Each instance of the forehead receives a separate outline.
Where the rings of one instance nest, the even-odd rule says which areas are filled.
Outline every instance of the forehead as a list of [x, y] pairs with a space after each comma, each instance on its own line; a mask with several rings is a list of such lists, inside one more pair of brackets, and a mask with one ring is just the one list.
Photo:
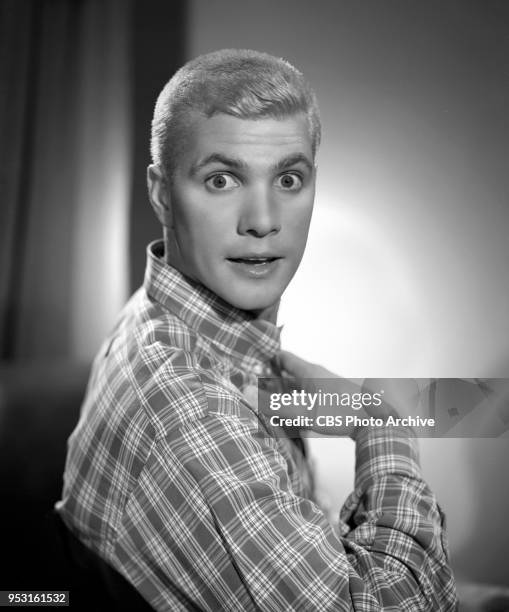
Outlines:
[[195, 116], [186, 130], [185, 141], [182, 145], [180, 158], [177, 163], [183, 170], [195, 167], [208, 158], [215, 155], [239, 159], [247, 166], [254, 169], [272, 166], [283, 158], [300, 154], [313, 163], [312, 144], [308, 120], [305, 114], [300, 113], [280, 119], [266, 117], [255, 119], [243, 119], [224, 114], [218, 114], [209, 118]]

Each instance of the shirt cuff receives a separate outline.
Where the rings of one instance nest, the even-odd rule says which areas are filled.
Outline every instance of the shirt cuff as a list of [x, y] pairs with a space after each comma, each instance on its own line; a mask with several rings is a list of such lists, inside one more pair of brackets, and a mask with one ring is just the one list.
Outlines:
[[383, 475], [394, 474], [422, 479], [422, 475], [419, 460], [419, 452], [415, 433], [411, 428], [405, 427], [362, 427], [355, 436], [356, 448], [355, 491], [364, 490], [375, 480]]

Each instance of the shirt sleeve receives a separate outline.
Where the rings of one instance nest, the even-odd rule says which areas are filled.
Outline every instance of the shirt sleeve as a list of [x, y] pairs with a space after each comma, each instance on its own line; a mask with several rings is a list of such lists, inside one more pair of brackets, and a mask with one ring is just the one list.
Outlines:
[[156, 444], [125, 510], [115, 549], [117, 564], [156, 609], [169, 610], [169, 602], [182, 601], [182, 609], [289, 611], [355, 610], [360, 611], [396, 610], [409, 612], [456, 609], [456, 595], [444, 537], [444, 518], [431, 491], [421, 477], [415, 443], [404, 430], [360, 432], [356, 444], [356, 486], [342, 511], [342, 534], [338, 534], [315, 503], [295, 493], [290, 472], [292, 468], [279, 449], [279, 442], [260, 428], [250, 409], [243, 408], [240, 401], [226, 394], [214, 400], [207, 413], [172, 430]]

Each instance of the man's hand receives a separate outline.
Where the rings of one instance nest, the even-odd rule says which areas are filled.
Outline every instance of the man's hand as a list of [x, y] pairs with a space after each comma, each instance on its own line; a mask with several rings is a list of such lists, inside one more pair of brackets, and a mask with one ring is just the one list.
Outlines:
[[283, 350], [279, 354], [279, 365], [284, 374], [295, 379], [332, 378], [342, 378], [322, 366], [307, 361], [288, 351]]
[[[309, 362], [288, 351], [281, 351], [279, 355], [279, 363], [283, 377], [288, 379], [292, 387], [296, 387], [310, 393], [316, 393], [318, 389], [320, 379], [327, 379], [325, 380], [337, 379], [339, 384], [332, 385], [337, 388], [341, 387], [341, 391], [352, 393], [361, 391], [360, 381], [355, 382], [351, 380], [343, 378], [320, 365]], [[314, 423], [312, 430], [319, 434], [354, 437], [355, 427], [343, 425], [339, 427], [322, 426], [317, 418], [321, 413], [320, 407], [316, 407], [313, 411]], [[281, 415], [283, 417], [292, 417], [295, 413], [295, 409], [290, 406], [285, 408]]]
[[[335, 414], [345, 417], [348, 415], [357, 417], [355, 424], [346, 425], [346, 418], [341, 426], [325, 426], [322, 419], [317, 419], [320, 415], [333, 413], [330, 407], [316, 406], [313, 410], [314, 423], [312, 430], [320, 434], [356, 437], [359, 430], [367, 425], [360, 425], [356, 423], [369, 421], [371, 417], [385, 420], [388, 416], [399, 417], [417, 416], [422, 407], [419, 402], [420, 396], [419, 387], [414, 379], [350, 379], [338, 376], [320, 365], [308, 362], [288, 351], [281, 351], [279, 361], [283, 377], [287, 378], [293, 388], [298, 388], [310, 393], [316, 393], [318, 389], [323, 387], [323, 391], [367, 398], [376, 394], [382, 399], [381, 403], [364, 401], [362, 407], [352, 410], [351, 406], [337, 407]], [[283, 417], [295, 417], [295, 408], [291, 406], [283, 407], [278, 412]]]

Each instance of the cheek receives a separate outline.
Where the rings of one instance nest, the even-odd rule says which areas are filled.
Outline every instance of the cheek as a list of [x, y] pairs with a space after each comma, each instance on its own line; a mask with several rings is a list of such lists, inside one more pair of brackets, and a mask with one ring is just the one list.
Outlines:
[[312, 205], [309, 205], [305, 204], [291, 211], [286, 221], [286, 226], [293, 250], [297, 253], [303, 251], [306, 243], [311, 219]]
[[177, 195], [173, 200], [174, 220], [174, 229], [183, 246], [190, 247], [199, 244], [203, 241], [203, 236], [207, 234], [207, 228], [210, 227], [211, 221], [210, 207], [206, 207], [200, 200], [200, 194], [193, 189], [187, 189]]
[[188, 257], [198, 263], [202, 267], [207, 267], [214, 261], [213, 256], [220, 254], [224, 251], [225, 238], [227, 234], [228, 219], [216, 207], [202, 206], [188, 207], [180, 212], [175, 221], [175, 231], [182, 250], [186, 252]]

